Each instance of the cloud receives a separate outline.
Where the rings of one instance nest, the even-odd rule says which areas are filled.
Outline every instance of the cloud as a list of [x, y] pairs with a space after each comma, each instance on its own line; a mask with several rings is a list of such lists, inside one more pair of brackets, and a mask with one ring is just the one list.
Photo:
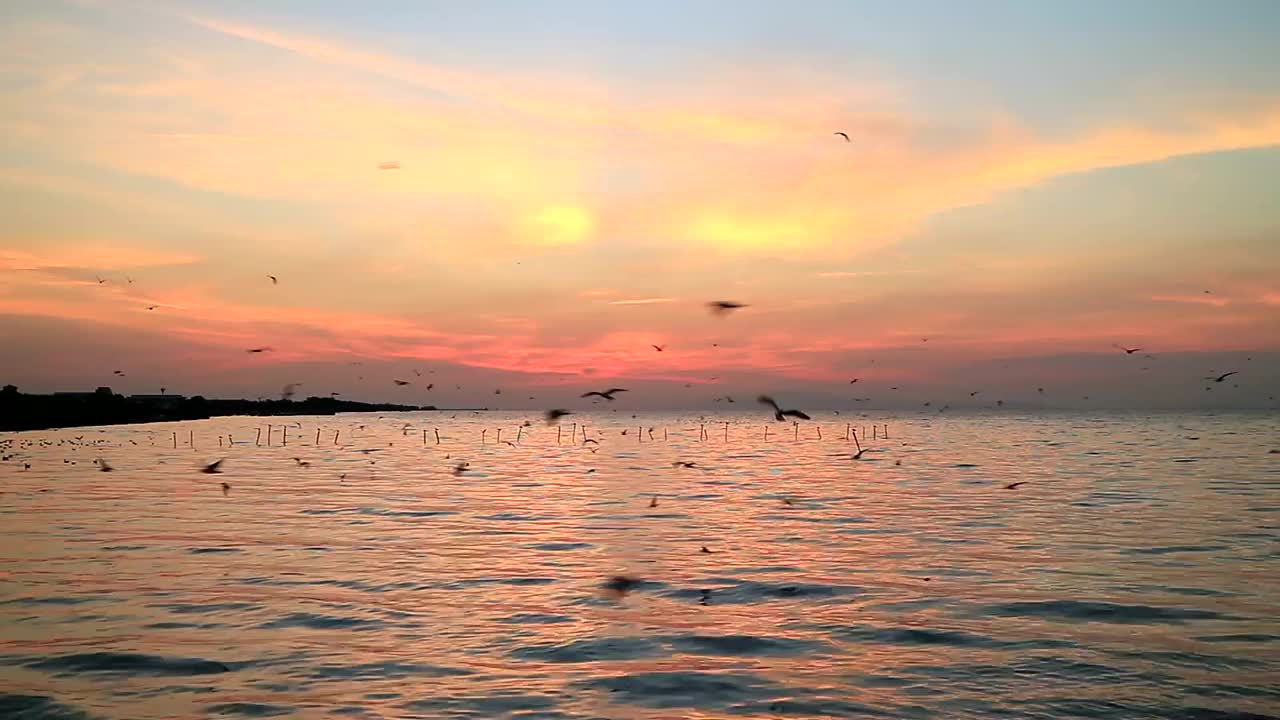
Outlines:
[[1224, 307], [1231, 304], [1231, 300], [1228, 298], [1210, 294], [1200, 294], [1198, 295], [1162, 295], [1152, 296], [1151, 299], [1158, 302], [1189, 304], [1203, 305], [1215, 307]]
[[632, 299], [610, 301], [608, 304], [613, 305], [643, 305], [671, 303], [676, 302], [676, 298], [662, 297], [654, 297], [650, 298]]
[[[0, 245], [0, 271], [42, 271], [75, 269], [108, 271], [190, 264], [201, 261], [201, 257], [193, 253], [152, 250], [113, 244], [77, 244], [45, 249], [35, 252], [17, 250]], [[3, 238], [0, 243], [12, 243], [12, 239]], [[30, 240], [24, 240], [22, 244], [30, 244]]]

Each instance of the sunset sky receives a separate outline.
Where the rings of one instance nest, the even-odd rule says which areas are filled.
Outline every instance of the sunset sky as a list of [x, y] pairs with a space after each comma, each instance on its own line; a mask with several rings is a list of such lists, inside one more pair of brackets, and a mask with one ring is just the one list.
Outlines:
[[[257, 397], [301, 381], [301, 393], [458, 406], [579, 407], [583, 390], [627, 386], [626, 407], [713, 407], [726, 394], [745, 404], [760, 391], [823, 407], [1036, 406], [1075, 407], [1278, 407], [1280, 376], [1280, 2], [646, 2], [338, 2], [334, 0], [9, 0], [0, 10], [0, 379], [33, 393], [110, 385], [118, 391]], [[750, 306], [726, 317], [711, 316], [704, 303], [724, 299]], [[1241, 375], [1221, 384], [1202, 377], [1234, 370]]]

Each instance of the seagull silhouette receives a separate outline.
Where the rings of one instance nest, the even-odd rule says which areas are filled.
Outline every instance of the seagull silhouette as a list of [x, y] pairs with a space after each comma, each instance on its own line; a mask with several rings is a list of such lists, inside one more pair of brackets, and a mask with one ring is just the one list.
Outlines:
[[713, 313], [719, 315], [724, 315], [734, 310], [747, 307], [747, 305], [731, 301], [713, 301], [708, 303], [708, 306]]
[[787, 417], [792, 417], [807, 420], [812, 419], [807, 414], [799, 410], [785, 410], [781, 409], [774, 399], [765, 395], [761, 395], [756, 399], [759, 403], [771, 406], [774, 410], [775, 416], [775, 420], [782, 421]]
[[99, 470], [102, 472], [111, 472], [115, 469], [108, 464], [103, 460], [99, 459], [96, 461], [99, 466]]
[[651, 344], [651, 348], [652, 347], [658, 352], [663, 352], [665, 348], [665, 346], [655, 345], [657, 344]]
[[545, 418], [548, 424], [552, 425], [557, 423], [561, 417], [572, 414], [569, 411], [561, 409], [553, 409], [546, 411]]
[[1231, 371], [1218, 376], [1214, 380], [1215, 382], [1220, 383], [1224, 381], [1227, 378], [1233, 375], [1239, 374], [1239, 371]]
[[395, 385], [400, 386], [405, 386], [411, 384], [409, 381], [400, 380], [395, 378], [393, 381]]
[[844, 138], [846, 142], [851, 142], [850, 138], [846, 132], [840, 131], [835, 131], [834, 135], [840, 136]]
[[278, 284], [278, 279], [276, 276], [272, 275], [268, 275], [268, 276], [271, 280], [274, 286]]
[[220, 459], [201, 468], [201, 472], [207, 474], [218, 474], [222, 473], [220, 466], [224, 459]]
[[597, 391], [593, 391], [582, 394], [580, 397], [585, 398], [595, 396], [601, 397], [608, 401], [613, 401], [614, 399], [613, 395], [619, 392], [626, 392], [629, 390], [622, 388], [612, 388], [604, 392]]
[[695, 462], [680, 461], [673, 462], [673, 467], [682, 468], [695, 468]]
[[1127, 355], [1131, 355], [1142, 350], [1140, 347], [1136, 348], [1128, 348], [1118, 344], [1113, 346], [1124, 351]]
[[260, 347], [254, 348], [246, 349], [246, 353], [254, 354], [259, 353], [272, 352], [274, 348], [268, 347]]
[[1016, 489], [1020, 486], [1026, 484], [1027, 481], [1021, 481], [1017, 482], [1011, 483], [1003, 487], [1008, 490]]
[[858, 382], [859, 380], [859, 378], [855, 378], [851, 380], [850, 379], [849, 384], [854, 384]]
[[974, 397], [982, 391], [973, 391], [969, 393], [970, 397]]

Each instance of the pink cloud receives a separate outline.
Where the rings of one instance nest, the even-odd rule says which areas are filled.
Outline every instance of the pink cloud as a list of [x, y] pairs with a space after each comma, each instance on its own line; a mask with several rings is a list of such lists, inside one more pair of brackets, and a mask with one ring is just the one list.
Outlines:
[[614, 305], [641, 305], [658, 304], [673, 303], [677, 299], [666, 297], [647, 298], [622, 300], [611, 301], [607, 304]]

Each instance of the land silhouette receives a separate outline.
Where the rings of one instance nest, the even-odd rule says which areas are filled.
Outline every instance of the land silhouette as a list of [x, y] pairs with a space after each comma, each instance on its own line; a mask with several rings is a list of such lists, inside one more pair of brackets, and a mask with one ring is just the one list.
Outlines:
[[421, 406], [381, 403], [366, 403], [326, 397], [309, 397], [304, 400], [280, 399], [208, 399], [200, 395], [189, 397], [173, 394], [125, 396], [114, 392], [108, 387], [100, 387], [92, 392], [61, 392], [50, 394], [23, 394], [14, 385], [6, 385], [0, 392], [0, 431], [18, 431], [85, 426], [196, 420], [219, 416], [238, 416], [332, 415], [342, 412], [392, 412], [436, 410], [436, 406]]

